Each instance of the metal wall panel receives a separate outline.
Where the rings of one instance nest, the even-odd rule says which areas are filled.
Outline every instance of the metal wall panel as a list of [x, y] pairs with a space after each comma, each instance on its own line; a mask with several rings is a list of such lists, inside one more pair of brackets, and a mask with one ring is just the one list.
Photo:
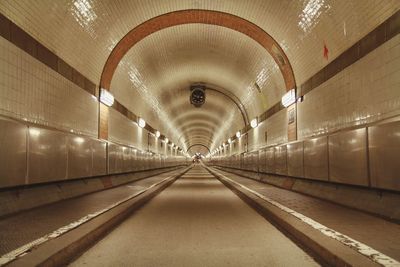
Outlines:
[[131, 162], [130, 164], [131, 156], [131, 149], [128, 147], [122, 146], [122, 171], [125, 172], [129, 172], [131, 167]]
[[117, 160], [117, 145], [112, 143], [108, 143], [108, 156], [109, 172], [110, 174], [115, 173], [117, 172], [116, 168]]
[[[138, 165], [137, 170], [143, 170], [144, 166], [143, 168], [144, 161], [143, 159], [143, 155], [142, 151], [138, 151], [137, 154], [137, 163]], [[167, 157], [166, 162], [167, 165], [169, 161], [169, 160]]]
[[400, 190], [400, 137], [400, 121], [383, 125], [379, 125], [368, 128], [369, 146], [370, 165], [371, 181], [371, 186], [393, 190]]
[[328, 180], [328, 151], [327, 138], [325, 135], [324, 137], [320, 137], [309, 140], [304, 140], [304, 167], [305, 177], [308, 178], [323, 180]]
[[251, 170], [257, 172], [259, 171], [258, 166], [259, 162], [258, 164], [259, 155], [258, 151], [255, 151], [251, 153]]
[[67, 145], [68, 143], [68, 178], [74, 178], [87, 177], [91, 176], [92, 164], [91, 138], [90, 138], [73, 135], [69, 135], [67, 138], [68, 140]]
[[366, 128], [358, 129], [336, 134], [329, 136], [329, 161], [330, 181], [340, 182], [342, 183], [360, 185], [368, 186], [369, 183], [368, 178], [367, 153], [367, 140]]
[[92, 139], [91, 141], [92, 155], [92, 171], [91, 175], [94, 176], [101, 175], [105, 175], [107, 172], [106, 164], [107, 160], [107, 143], [99, 140]]
[[124, 166], [123, 151], [123, 146], [120, 145], [116, 145], [115, 162], [115, 173], [122, 173], [123, 171]]
[[64, 179], [67, 179], [67, 134], [61, 132], [39, 128], [33, 127], [29, 127], [29, 165], [28, 169], [29, 183], [33, 183], [46, 182]]
[[247, 156], [247, 168], [248, 170], [252, 170], [253, 169], [252, 166], [252, 157], [253, 157], [251, 153], [248, 153]]
[[[151, 162], [151, 155], [150, 154], [146, 154], [146, 170], [150, 169], [151, 165], [150, 166]], [[175, 161], [175, 158], [174, 159]]]
[[303, 142], [301, 141], [299, 142], [298, 142], [287, 144], [287, 160], [288, 174], [289, 176], [300, 177], [304, 177], [303, 156]]
[[241, 153], [240, 156], [240, 168], [243, 169], [244, 169], [244, 153]]
[[274, 151], [274, 147], [270, 147], [266, 149], [266, 172], [269, 173], [275, 173], [275, 166]]
[[137, 150], [132, 148], [131, 148], [131, 155], [130, 159], [131, 171], [133, 171], [137, 170]]
[[26, 171], [26, 151], [27, 147], [26, 142], [27, 127], [19, 123], [10, 120], [0, 119], [0, 187], [20, 185], [25, 183]]
[[259, 153], [259, 171], [261, 172], [265, 172], [266, 170], [265, 161], [266, 163], [266, 153], [265, 149], [261, 149]]
[[[147, 170], [148, 169], [149, 161], [149, 156], [146, 151], [145, 153], [144, 151], [143, 158], [144, 166], [144, 170]], [[175, 157], [171, 156], [171, 159], [174, 160], [174, 158]]]
[[287, 150], [286, 145], [282, 145], [280, 146], [276, 146], [275, 149], [275, 173], [278, 174], [283, 175], [287, 175], [287, 157], [286, 159]]
[[247, 170], [248, 160], [248, 158], [247, 153], [244, 153], [243, 156], [243, 162], [242, 160], [243, 163], [242, 168], [246, 170]]
[[[146, 160], [146, 156], [145, 152], [142, 151], [141, 156], [141, 170], [145, 170], [146, 168], [146, 164], [147, 164]], [[170, 159], [172, 159], [172, 156], [170, 156]]]

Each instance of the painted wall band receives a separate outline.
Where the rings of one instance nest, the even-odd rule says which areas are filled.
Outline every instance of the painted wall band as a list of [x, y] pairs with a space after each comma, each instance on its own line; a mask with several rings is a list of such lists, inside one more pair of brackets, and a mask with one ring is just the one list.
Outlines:
[[50, 50], [40, 43], [30, 35], [7, 18], [2, 14], [0, 12], [0, 35], [44, 64], [83, 89], [93, 95], [96, 95], [96, 85], [78, 71], [72, 67]]
[[[383, 44], [400, 33], [400, 11], [399, 10], [376, 28], [353, 45], [345, 51], [323, 68], [311, 77], [304, 83], [298, 87], [297, 94], [299, 96], [303, 96], [308, 93], [340, 72]], [[273, 106], [259, 116], [259, 123], [270, 117], [284, 108], [280, 102], [278, 102]], [[252, 128], [247, 126], [241, 131], [246, 132]]]
[[397, 12], [364, 37], [357, 42], [345, 51], [301, 85], [298, 91], [298, 96], [302, 96], [306, 94], [331, 78], [369, 53], [400, 33], [400, 11]]

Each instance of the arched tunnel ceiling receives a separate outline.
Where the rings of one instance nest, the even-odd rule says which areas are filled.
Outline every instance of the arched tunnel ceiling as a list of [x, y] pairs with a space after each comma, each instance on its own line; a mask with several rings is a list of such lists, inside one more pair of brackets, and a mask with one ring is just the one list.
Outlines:
[[25, 1], [3, 0], [0, 4], [0, 11], [66, 61], [96, 83], [100, 80], [102, 69], [110, 52], [120, 39], [138, 25], [154, 17], [173, 11], [187, 9], [201, 9], [221, 11], [238, 16], [256, 24], [272, 36], [286, 52], [294, 70], [297, 85], [303, 82], [327, 63], [323, 61], [322, 51], [323, 41], [329, 45], [331, 59], [335, 57], [374, 28], [399, 9], [399, 0], [378, 1], [374, 0], [300, 0], [296, 1], [254, 0], [250, 1], [236, 0], [226, 1], [192, 0], [68, 0], [54, 1], [50, 0], [34, 1]]
[[188, 148], [188, 152], [192, 155], [196, 153], [199, 153], [205, 156], [206, 155], [210, 152], [208, 147], [205, 146], [201, 144], [194, 144], [192, 145]]
[[[206, 90], [206, 103], [200, 108], [193, 107], [189, 101], [190, 85], [197, 82], [217, 85], [225, 89], [242, 100], [249, 116], [255, 116], [279, 100], [281, 95], [285, 90], [283, 80], [277, 66], [270, 55], [257, 43], [245, 35], [223, 27], [197, 24], [192, 24], [173, 27], [162, 30], [144, 39], [132, 48], [124, 57], [116, 71], [110, 89], [117, 99], [135, 113], [145, 118], [153, 126], [173, 139], [185, 133], [179, 131], [181, 124], [186, 122], [181, 120], [174, 124], [174, 119], [187, 113], [214, 114], [218, 120], [218, 130], [214, 133], [224, 139], [215, 142], [222, 142], [245, 125], [239, 109], [233, 101], [224, 95], [213, 90]], [[262, 89], [260, 94], [254, 85], [256, 79]]]
[[[399, 0], [378, 1], [374, 0], [312, 0], [294, 1], [256, 0], [250, 1], [234, 0], [230, 1], [186, 0], [165, 1], [161, 0], [138, 1], [130, 0], [107, 0], [21, 1], [5, 0], [0, 2], [0, 11], [42, 43], [98, 85], [104, 65], [113, 48], [128, 32], [147, 20], [166, 13], [186, 9], [200, 9], [220, 11], [238, 16], [260, 27], [274, 38], [285, 52], [292, 66], [296, 80], [299, 85], [399, 9]], [[177, 143], [182, 142], [187, 147], [197, 142], [213, 149], [244, 125], [238, 109], [233, 103], [217, 93], [207, 92], [206, 104], [198, 110], [189, 104], [189, 85], [194, 82], [210, 83], [229, 91], [242, 101], [250, 119], [258, 115], [277, 102], [285, 90], [283, 79], [272, 57], [256, 42], [243, 34], [217, 26], [198, 24], [187, 24], [161, 30], [145, 38], [134, 46], [123, 58], [113, 78], [110, 89], [119, 101], [136, 114], [144, 118], [154, 127]], [[324, 44], [329, 48], [329, 60], [323, 57]], [[256, 81], [261, 88], [261, 93], [253, 86]]]

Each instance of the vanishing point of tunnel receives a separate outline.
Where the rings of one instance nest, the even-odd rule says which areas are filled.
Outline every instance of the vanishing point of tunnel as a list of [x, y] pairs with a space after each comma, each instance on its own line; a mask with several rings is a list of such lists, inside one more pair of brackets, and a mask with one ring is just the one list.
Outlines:
[[371, 266], [400, 267], [400, 0], [0, 0], [0, 266], [158, 266], [242, 266], [246, 267]]

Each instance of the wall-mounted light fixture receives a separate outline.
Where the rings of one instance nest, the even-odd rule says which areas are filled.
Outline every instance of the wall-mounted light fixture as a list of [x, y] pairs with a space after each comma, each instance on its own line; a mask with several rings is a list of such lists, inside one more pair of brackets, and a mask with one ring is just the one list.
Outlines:
[[161, 132], [157, 131], [156, 130], [155, 135], [158, 139], [159, 138], [161, 134], [159, 133]]
[[258, 126], [258, 122], [257, 118], [254, 118], [251, 122], [250, 124], [252, 128], [256, 128]]
[[114, 97], [109, 91], [102, 88], [100, 92], [100, 101], [104, 104], [110, 107], [113, 105], [114, 101]]
[[241, 137], [241, 135], [240, 131], [237, 131], [236, 133], [236, 137], [239, 138]]
[[285, 107], [287, 107], [291, 105], [296, 102], [296, 96], [295, 91], [296, 90], [292, 89], [291, 90], [284, 94], [281, 100], [282, 105]]
[[139, 127], [144, 128], [146, 125], [146, 123], [144, 119], [143, 118], [139, 118], [138, 123]]
[[85, 141], [85, 139], [81, 137], [76, 137], [75, 136], [74, 141], [79, 144], [83, 144]]
[[304, 96], [300, 96], [297, 100], [298, 104], [299, 103], [303, 102], [304, 98]]
[[170, 139], [166, 138], [164, 139], [165, 143], [168, 143], [170, 141], [168, 140]]
[[38, 137], [41, 133], [39, 129], [29, 127], [29, 131], [30, 135], [34, 137]]
[[231, 138], [228, 138], [228, 143], [231, 144], [232, 142]]

